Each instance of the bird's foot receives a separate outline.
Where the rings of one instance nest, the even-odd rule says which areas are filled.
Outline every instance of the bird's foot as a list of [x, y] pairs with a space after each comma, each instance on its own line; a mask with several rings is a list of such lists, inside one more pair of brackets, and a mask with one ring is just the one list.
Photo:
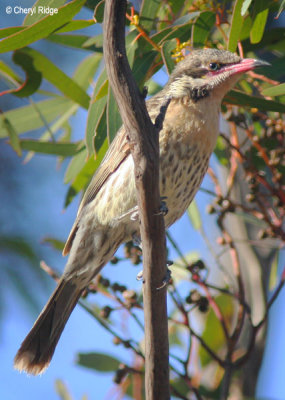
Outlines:
[[156, 214], [154, 215], [159, 215], [166, 216], [168, 212], [168, 209], [167, 204], [165, 200], [167, 199], [167, 196], [162, 196], [160, 200], [161, 200], [159, 208], [159, 212]]
[[132, 235], [132, 239], [133, 243], [137, 246], [142, 250], [142, 244], [140, 236], [136, 235], [138, 234], [133, 233]]
[[[171, 280], [171, 272], [169, 268], [168, 267], [172, 265], [173, 263], [172, 261], [168, 260], [167, 259], [166, 265], [167, 267], [166, 271], [166, 275], [162, 282], [162, 284], [160, 287], [156, 288], [156, 290], [160, 290], [167, 286]], [[143, 270], [141, 270], [137, 275], [136, 279], [139, 281], [142, 281], [144, 284], [145, 280], [144, 282]]]
[[137, 275], [136, 279], [139, 281], [142, 281], [144, 283], [145, 282], [143, 276], [143, 270], [141, 270]]
[[115, 219], [118, 221], [120, 221], [128, 217], [132, 220], [130, 221], [138, 221], [139, 217], [139, 215], [138, 206], [134, 206], [133, 208], [129, 209], [129, 210], [118, 217]]
[[170, 283], [171, 279], [171, 273], [170, 269], [167, 268], [166, 272], [166, 276], [164, 278], [162, 282], [162, 285], [160, 287], [156, 288], [156, 290], [160, 290], [164, 288]]

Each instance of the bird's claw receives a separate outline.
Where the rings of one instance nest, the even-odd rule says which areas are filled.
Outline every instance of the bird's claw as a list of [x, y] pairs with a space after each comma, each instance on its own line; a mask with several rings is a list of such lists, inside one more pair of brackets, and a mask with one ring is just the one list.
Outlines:
[[134, 233], [133, 235], [132, 233], [132, 240], [134, 244], [134, 245], [138, 246], [142, 251], [142, 244], [140, 236], [138, 236], [138, 235]]
[[166, 196], [162, 196], [164, 197], [161, 197], [161, 200], [159, 208], [159, 212], [156, 214], [154, 215], [159, 215], [166, 216], [168, 212], [168, 209], [166, 201], [164, 201], [168, 198]]
[[142, 281], [144, 284], [143, 271], [142, 269], [137, 275], [136, 279], [139, 281]]
[[138, 206], [135, 206], [123, 214], [116, 218], [119, 222], [127, 217], [129, 217], [131, 221], [137, 221], [139, 219], [139, 215]]
[[162, 282], [162, 285], [160, 287], [156, 288], [156, 290], [160, 290], [166, 287], [169, 283], [171, 279], [171, 272], [167, 267], [166, 275]]

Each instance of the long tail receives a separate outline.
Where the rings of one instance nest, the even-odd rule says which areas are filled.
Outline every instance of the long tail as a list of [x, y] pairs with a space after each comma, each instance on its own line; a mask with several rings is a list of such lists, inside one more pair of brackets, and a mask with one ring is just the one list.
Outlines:
[[30, 374], [36, 375], [42, 373], [48, 366], [50, 362], [61, 334], [70, 315], [80, 297], [82, 292], [82, 288], [78, 288], [72, 281], [61, 280], [44, 308], [35, 323], [33, 327], [23, 342], [14, 359], [14, 367], [20, 371], [24, 371]]

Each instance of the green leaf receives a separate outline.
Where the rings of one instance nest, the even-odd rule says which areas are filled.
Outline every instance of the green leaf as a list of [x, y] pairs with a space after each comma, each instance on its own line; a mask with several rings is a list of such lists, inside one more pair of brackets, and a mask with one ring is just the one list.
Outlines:
[[51, 15], [46, 16], [36, 23], [25, 28], [20, 31], [13, 34], [0, 42], [0, 53], [15, 50], [26, 46], [48, 36], [57, 29], [62, 26], [68, 22], [79, 12], [86, 0], [74, 0], [59, 9], [57, 14]]
[[109, 85], [108, 92], [108, 96], [106, 113], [107, 121], [107, 135], [109, 143], [111, 143], [122, 124], [122, 122], [120, 114], [118, 110], [117, 104], [110, 86]]
[[90, 98], [86, 92], [73, 80], [69, 77], [53, 63], [45, 56], [36, 50], [29, 48], [25, 48], [15, 52], [18, 56], [18, 58], [27, 55], [32, 58], [33, 64], [37, 71], [41, 72], [42, 76], [51, 83], [67, 97], [79, 104], [88, 110]]
[[[86, 142], [88, 154], [89, 156], [93, 154], [95, 149], [94, 148], [94, 139], [98, 125], [104, 114], [106, 109], [106, 104], [107, 98], [105, 97], [93, 103], [89, 109], [87, 121], [86, 133], [85, 138], [86, 136]], [[105, 138], [107, 133], [108, 132], [105, 132]]]
[[111, 372], [117, 370], [121, 362], [117, 359], [113, 357], [103, 353], [98, 353], [92, 352], [94, 353], [79, 353], [76, 363], [84, 367], [92, 369], [101, 372]]
[[24, 53], [20, 54], [19, 52], [14, 52], [13, 56], [13, 60], [15, 64], [19, 65], [25, 71], [26, 77], [25, 81], [19, 88], [11, 90], [15, 95], [19, 97], [27, 97], [33, 94], [40, 87], [42, 79], [42, 73], [35, 68], [33, 62], [33, 58], [28, 54]]
[[175, 66], [175, 63], [172, 56], [172, 51], [177, 47], [177, 43], [176, 39], [172, 39], [164, 42], [163, 43], [161, 50], [161, 52], [164, 64], [166, 67], [168, 74], [170, 75], [173, 70]]
[[43, 243], [48, 243], [52, 248], [61, 252], [62, 252], [65, 244], [65, 242], [54, 238], [48, 237], [47, 237], [43, 239]]
[[79, 173], [82, 169], [86, 161], [87, 157], [87, 152], [86, 148], [82, 148], [82, 150], [75, 155], [71, 160], [69, 164], [65, 173], [64, 179], [64, 183], [66, 184], [74, 180]]
[[15, 253], [27, 259], [30, 263], [35, 264], [37, 263], [38, 259], [33, 248], [32, 247], [27, 241], [20, 237], [19, 237], [0, 236], [0, 249], [2, 253], [5, 251]]
[[[85, 138], [88, 154], [89, 155], [94, 154], [94, 140], [95, 130], [99, 120], [104, 112], [106, 107], [108, 88], [107, 77], [105, 68], [101, 73], [97, 80], [93, 93], [88, 112], [87, 122], [86, 129]], [[104, 92], [106, 89], [106, 94]]]
[[249, 7], [252, 2], [252, 0], [244, 0], [243, 4], [242, 5], [241, 11], [241, 15], [244, 17]]
[[[101, 34], [99, 34], [88, 38], [84, 44], [84, 47], [88, 48], [93, 46], [93, 47], [98, 49], [98, 51], [102, 51], [103, 47], [103, 35]], [[127, 42], [127, 39], [130, 33], [129, 33], [126, 38], [126, 48], [128, 44]]]
[[143, 87], [146, 80], [150, 73], [149, 72], [152, 68], [154, 61], [155, 60], [157, 56], [157, 52], [152, 50], [153, 51], [148, 52], [144, 54], [142, 60], [141, 57], [137, 57], [134, 61], [134, 62], [132, 70], [133, 74], [138, 86], [142, 90]]
[[53, 34], [48, 37], [47, 40], [55, 43], [73, 48], [74, 48], [91, 51], [100, 51], [99, 49], [93, 46], [87, 47], [83, 45], [88, 41], [90, 37], [86, 35], [63, 34]]
[[12, 27], [4, 28], [0, 29], [0, 39], [4, 38], [5, 37], [10, 36], [14, 34], [23, 30], [25, 28], [21, 26], [15, 26], [17, 27]]
[[265, 96], [270, 96], [270, 97], [274, 96], [278, 96], [285, 95], [285, 83], [282, 83], [282, 84], [268, 88], [263, 90], [262, 93]]
[[168, 0], [168, 3], [171, 9], [174, 14], [177, 14], [183, 6], [184, 4], [185, 6], [185, 0]]
[[99, 1], [95, 8], [94, 12], [94, 16], [93, 17], [97, 24], [98, 23], [103, 23], [104, 14], [105, 0], [101, 0], [103, 1]]
[[107, 114], [106, 110], [107, 106], [106, 106], [103, 111], [103, 112], [100, 116], [95, 127], [95, 135], [93, 139], [93, 147], [95, 154], [96, 158], [97, 154], [101, 147], [104, 143], [107, 136], [107, 125], [106, 114]]
[[140, 23], [145, 31], [149, 32], [153, 29], [154, 21], [154, 17], [157, 14], [158, 10], [162, 3], [160, 1], [154, 0], [143, 0], [140, 11], [139, 16]]
[[33, 151], [39, 153], [56, 155], [66, 157], [74, 156], [83, 147], [81, 142], [75, 143], [71, 143], [49, 142], [41, 142], [37, 140], [22, 139], [20, 141], [21, 149], [24, 150]]
[[[63, 113], [67, 111], [74, 103], [67, 99], [59, 96], [55, 96], [54, 98], [46, 100], [41, 101], [37, 103], [26, 106], [20, 107], [3, 113], [4, 117], [8, 119], [10, 123], [18, 134], [24, 133], [33, 130], [40, 128], [44, 125], [44, 122], [49, 123], [54, 120]], [[7, 137], [8, 133], [5, 126], [2, 121], [0, 124], [0, 137]]]
[[185, 15], [181, 17], [176, 20], [175, 21], [171, 26], [172, 27], [181, 26], [187, 24], [194, 19], [199, 17], [200, 13], [200, 11], [196, 11], [194, 12], [188, 13]]
[[86, 188], [90, 181], [94, 173], [99, 166], [104, 157], [106, 152], [108, 148], [108, 142], [107, 137], [97, 154], [96, 159], [92, 156], [88, 160], [83, 166], [70, 187], [66, 196], [65, 203], [65, 208], [69, 205], [75, 196], [82, 190]]
[[[173, 280], [174, 280], [176, 284], [180, 282], [180, 281], [184, 281], [189, 280], [189, 271], [184, 267], [186, 267], [185, 262], [186, 260], [187, 265], [189, 265], [194, 262], [201, 258], [199, 253], [197, 251], [193, 251], [183, 255], [183, 258], [179, 258], [175, 260], [174, 264], [171, 267], [171, 276]], [[168, 234], [167, 237], [169, 238]]]
[[241, 32], [240, 33], [240, 41], [243, 41], [249, 38], [250, 32], [252, 25], [252, 20], [250, 16], [251, 15], [247, 15], [244, 20]]
[[2, 113], [0, 113], [0, 114], [3, 119], [3, 124], [5, 127], [7, 131], [9, 136], [10, 142], [11, 147], [13, 148], [18, 155], [18, 156], [22, 156], [22, 151], [20, 143], [19, 138], [16, 131], [15, 130], [8, 119], [4, 117]]
[[[207, 313], [204, 330], [202, 334], [202, 338], [213, 351], [218, 355], [226, 343], [225, 338], [224, 332], [220, 322], [212, 308]], [[226, 326], [230, 329], [232, 323], [234, 311], [234, 306], [232, 298], [233, 297], [223, 294], [214, 298], [216, 303], [220, 309], [224, 319]], [[208, 363], [212, 361], [211, 355], [208, 353], [204, 347], [200, 345], [199, 350], [199, 354], [200, 360], [202, 367], [205, 367]]]
[[195, 22], [192, 26], [192, 33], [191, 38], [192, 46], [195, 47], [200, 47], [204, 46], [207, 39], [215, 23], [216, 19], [216, 15], [214, 12], [206, 11], [205, 12], [201, 12], [199, 16]]
[[255, 44], [260, 42], [263, 36], [264, 31], [268, 15], [269, 10], [268, 5], [268, 1], [266, 0], [259, 0], [254, 2], [254, 6], [253, 13], [254, 14], [253, 23], [250, 33], [250, 39], [251, 43]]
[[66, 385], [62, 380], [58, 379], [56, 379], [55, 383], [55, 387], [56, 391], [59, 396], [61, 400], [73, 400], [71, 394], [70, 394], [68, 389]]
[[22, 83], [22, 81], [18, 74], [15, 73], [14, 70], [11, 69], [4, 61], [0, 60], [0, 75], [6, 79], [10, 82], [11, 82], [15, 85], [18, 83]]
[[200, 213], [195, 200], [193, 200], [187, 210], [187, 213], [191, 222], [192, 225], [195, 230], [200, 230], [202, 225], [202, 223]]
[[277, 251], [272, 262], [270, 272], [269, 280], [269, 284], [268, 286], [270, 291], [274, 290], [276, 288], [278, 281], [278, 266], [280, 255], [279, 251], [278, 253]]
[[246, 107], [256, 108], [262, 111], [268, 111], [285, 112], [285, 104], [280, 103], [273, 101], [249, 95], [235, 90], [231, 90], [225, 97], [223, 102], [228, 103]]
[[228, 149], [224, 141], [220, 135], [217, 140], [216, 146], [214, 152], [220, 163], [221, 164], [226, 166], [229, 162], [229, 156], [227, 150]]
[[86, 91], [90, 85], [92, 81], [92, 79], [96, 72], [102, 60], [102, 54], [98, 53], [97, 53], [90, 55], [83, 60], [77, 67], [75, 72], [73, 76], [74, 81], [82, 88]]
[[[263, 35], [263, 36], [260, 42], [258, 43], [253, 44], [248, 40], [243, 41], [243, 44], [244, 52], [256, 51], [257, 49], [261, 49], [272, 47], [273, 50], [276, 51], [276, 47], [280, 44], [282, 48], [282, 52], [284, 48], [285, 34], [285, 28], [281, 27], [279, 28], [275, 28], [268, 30], [266, 30], [266, 35]], [[283, 66], [283, 70], [284, 72], [284, 68]]]
[[232, 18], [228, 44], [228, 50], [234, 52], [235, 52], [242, 28], [243, 22], [243, 18], [241, 14], [242, 5], [244, 0], [236, 0], [234, 6]]
[[282, 12], [285, 8], [285, 0], [282, 0], [282, 1], [279, 8], [277, 15], [275, 18], [276, 19], [278, 19], [280, 16]]
[[25, 20], [24, 18], [23, 24], [24, 26], [28, 26], [33, 24], [42, 19], [43, 15], [44, 15], [40, 7], [49, 7], [52, 9], [57, 9], [65, 3], [65, 0], [37, 0], [32, 7], [32, 9], [36, 11], [34, 12], [26, 15]]
[[87, 20], [81, 20], [77, 19], [79, 20], [73, 20], [67, 23], [63, 26], [56, 30], [57, 33], [62, 33], [69, 32], [77, 30], [80, 30], [93, 25], [95, 24], [95, 21], [93, 19]]

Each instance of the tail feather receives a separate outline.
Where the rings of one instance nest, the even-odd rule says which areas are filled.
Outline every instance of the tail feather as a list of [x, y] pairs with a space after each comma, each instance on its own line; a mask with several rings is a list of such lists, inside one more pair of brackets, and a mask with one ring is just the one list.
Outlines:
[[14, 367], [20, 371], [24, 371], [30, 374], [36, 375], [42, 373], [48, 366], [50, 362], [61, 334], [70, 315], [81, 295], [83, 290], [70, 281], [61, 280], [45, 307], [42, 311], [31, 330], [23, 342], [14, 359]]

